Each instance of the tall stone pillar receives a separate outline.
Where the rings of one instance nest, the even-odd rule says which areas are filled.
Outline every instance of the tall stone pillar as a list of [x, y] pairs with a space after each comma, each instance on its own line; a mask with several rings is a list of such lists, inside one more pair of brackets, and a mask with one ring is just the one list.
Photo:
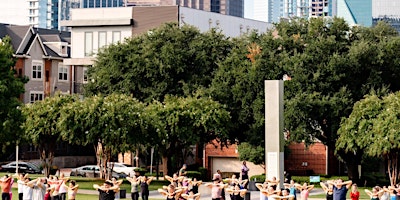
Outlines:
[[284, 144], [283, 129], [284, 125], [283, 98], [283, 80], [266, 80], [265, 83], [265, 145], [266, 177], [270, 180], [275, 177], [281, 181], [281, 187], [284, 180]]

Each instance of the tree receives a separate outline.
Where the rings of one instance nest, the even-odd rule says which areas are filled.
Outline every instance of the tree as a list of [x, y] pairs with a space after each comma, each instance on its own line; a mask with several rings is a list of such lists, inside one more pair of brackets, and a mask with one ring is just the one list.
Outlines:
[[180, 97], [188, 97], [198, 89], [209, 87], [214, 73], [218, 66], [218, 62], [224, 59], [226, 55], [230, 52], [232, 42], [217, 30], [213, 29], [202, 34], [198, 29], [187, 25], [179, 26], [176, 22], [163, 25], [144, 34], [130, 38], [121, 43], [111, 45], [98, 54], [94, 67], [89, 69], [89, 76], [93, 81], [89, 82], [84, 88], [86, 97], [100, 93], [106, 95], [116, 92], [130, 95], [142, 102], [152, 104], [153, 100], [163, 102], [166, 95], [170, 95]]
[[86, 96], [101, 93], [106, 95], [117, 91], [118, 92], [131, 95], [142, 102], [150, 102], [154, 100], [163, 101], [164, 96], [168, 94], [182, 96], [189, 95], [200, 87], [207, 87], [210, 83], [212, 78], [212, 74], [217, 68], [217, 62], [222, 59], [229, 51], [231, 43], [224, 35], [213, 29], [205, 33], [200, 33], [198, 29], [187, 25], [180, 27], [176, 22], [163, 25], [144, 34], [130, 38], [122, 43], [111, 45], [98, 54], [94, 67], [89, 69], [89, 76], [94, 80], [84, 86]]
[[145, 119], [144, 104], [135, 99], [130, 96], [121, 94], [111, 94], [107, 96], [97, 95], [86, 98], [82, 101], [75, 101], [63, 107], [60, 112], [62, 113], [57, 127], [61, 130], [61, 138], [66, 141], [72, 144], [82, 145], [93, 144], [96, 153], [97, 163], [101, 170], [100, 174], [101, 178], [107, 177], [109, 178], [111, 174], [107, 163], [110, 161], [112, 155], [127, 151], [132, 149], [134, 145], [147, 142], [146, 137], [147, 133]]
[[254, 147], [254, 146], [246, 142], [244, 142], [239, 145], [238, 144], [239, 159], [249, 161], [255, 164], [260, 165], [265, 169], [265, 150], [262, 146], [258, 146]]
[[[264, 80], [275, 79], [281, 79], [285, 74], [291, 77], [291, 81], [285, 81], [285, 128], [290, 134], [289, 141], [312, 143], [318, 139], [331, 149], [335, 149], [337, 134], [341, 118], [349, 115], [354, 103], [360, 99], [371, 90], [387, 85], [391, 91], [399, 91], [399, 59], [396, 53], [399, 47], [398, 38], [394, 36], [390, 30], [385, 28], [381, 32], [382, 26], [371, 28], [356, 28], [350, 29], [343, 19], [337, 18], [329, 19], [313, 18], [309, 20], [301, 19], [293, 19], [289, 22], [281, 22], [275, 25], [275, 29], [261, 35], [252, 34], [237, 41], [228, 57], [220, 63], [220, 68], [216, 72], [210, 90], [212, 97], [222, 103], [227, 105], [235, 125], [234, 132], [239, 133], [233, 136], [241, 141], [246, 141], [255, 146], [264, 146]], [[354, 180], [358, 179], [357, 166], [361, 161], [362, 151], [357, 154], [338, 151], [338, 155], [345, 161], [349, 170], [349, 177]], [[258, 45], [262, 51], [251, 56], [252, 60], [247, 57]]]
[[42, 101], [38, 101], [32, 104], [26, 104], [23, 108], [22, 106], [22, 111], [26, 119], [25, 123], [23, 125], [25, 132], [25, 138], [38, 148], [43, 168], [46, 176], [50, 175], [50, 170], [53, 165], [53, 161], [55, 149], [57, 142], [61, 141], [60, 132], [61, 134], [61, 129], [57, 127], [57, 123], [59, 122], [61, 113], [61, 109], [66, 105], [72, 102], [77, 101], [77, 97], [68, 95], [55, 94], [53, 97], [46, 98]]
[[0, 40], [0, 123], [0, 139], [2, 146], [4, 152], [5, 147], [16, 143], [20, 141], [22, 130], [20, 126], [23, 123], [24, 119], [20, 109], [18, 109], [22, 106], [22, 102], [19, 99], [20, 95], [24, 93], [24, 85], [27, 81], [27, 77], [21, 77], [16, 75], [16, 71], [14, 70], [15, 60], [13, 57], [13, 50], [10, 39], [8, 36]]
[[400, 125], [399, 121], [400, 111], [398, 110], [400, 102], [399, 103], [400, 92], [396, 92], [383, 97], [374, 94], [366, 96], [365, 98], [355, 103], [352, 112], [348, 118], [343, 118], [338, 131], [339, 137], [337, 141], [337, 150], [343, 150], [347, 152], [353, 152], [362, 149], [367, 155], [375, 157], [384, 157], [387, 161], [387, 168], [389, 175], [391, 185], [394, 186], [397, 182], [399, 166], [398, 165], [400, 149], [400, 144], [399, 131]]
[[[155, 101], [147, 106], [145, 112], [149, 114], [149, 122], [154, 132], [149, 136], [154, 138], [149, 140], [150, 144], [157, 146], [162, 155], [163, 169], [163, 174], [172, 174], [168, 172], [176, 171], [177, 167], [182, 165], [182, 150], [197, 144], [202, 145], [214, 139], [222, 141], [226, 140], [229, 130], [231, 122], [229, 112], [227, 112], [224, 106], [215, 101], [210, 98], [198, 96], [185, 98], [173, 96], [166, 96], [163, 102]], [[175, 165], [171, 164], [170, 159], [175, 158]]]

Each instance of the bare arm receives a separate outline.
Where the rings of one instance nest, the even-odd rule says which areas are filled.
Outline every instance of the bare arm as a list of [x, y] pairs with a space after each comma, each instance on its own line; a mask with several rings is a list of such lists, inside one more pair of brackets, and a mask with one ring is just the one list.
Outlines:
[[320, 184], [322, 188], [326, 193], [328, 190], [327, 186], [324, 184], [326, 183], [320, 182]]
[[162, 189], [158, 189], [158, 192], [164, 196], [168, 196], [169, 193]]
[[366, 189], [364, 190], [366, 194], [370, 197], [372, 197], [372, 192], [370, 190]]
[[260, 190], [264, 189], [263, 188], [263, 184], [261, 183], [255, 183], [255, 186]]
[[350, 180], [348, 181], [344, 181], [346, 182], [341, 183], [341, 185], [345, 185], [345, 186], [348, 190], [351, 186], [352, 185], [352, 181]]
[[154, 177], [149, 177], [147, 181], [145, 182], [149, 185], [151, 183]]
[[310, 191], [314, 188], [314, 185], [309, 185], [308, 187], [307, 185], [307, 190]]

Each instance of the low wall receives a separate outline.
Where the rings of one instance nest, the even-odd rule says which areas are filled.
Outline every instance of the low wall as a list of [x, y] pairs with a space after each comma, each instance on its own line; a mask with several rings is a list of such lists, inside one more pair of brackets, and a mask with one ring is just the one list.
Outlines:
[[[93, 156], [64, 156], [60, 157], [55, 157], [53, 161], [53, 165], [58, 167], [59, 169], [64, 168], [73, 168], [78, 167], [83, 165], [92, 164], [96, 164], [96, 158]], [[39, 160], [33, 160], [29, 161], [38, 164], [40, 167], [41, 161]]]

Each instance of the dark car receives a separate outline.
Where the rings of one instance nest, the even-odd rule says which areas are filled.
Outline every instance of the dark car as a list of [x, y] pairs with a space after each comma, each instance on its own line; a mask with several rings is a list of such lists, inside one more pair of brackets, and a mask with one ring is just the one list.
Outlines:
[[[26, 162], [18, 162], [18, 172], [21, 173], [38, 174], [42, 174], [42, 172], [38, 166], [32, 163]], [[16, 165], [17, 163], [15, 161], [1, 166], [1, 171], [6, 172], [10, 172], [15, 173], [16, 171]]]

